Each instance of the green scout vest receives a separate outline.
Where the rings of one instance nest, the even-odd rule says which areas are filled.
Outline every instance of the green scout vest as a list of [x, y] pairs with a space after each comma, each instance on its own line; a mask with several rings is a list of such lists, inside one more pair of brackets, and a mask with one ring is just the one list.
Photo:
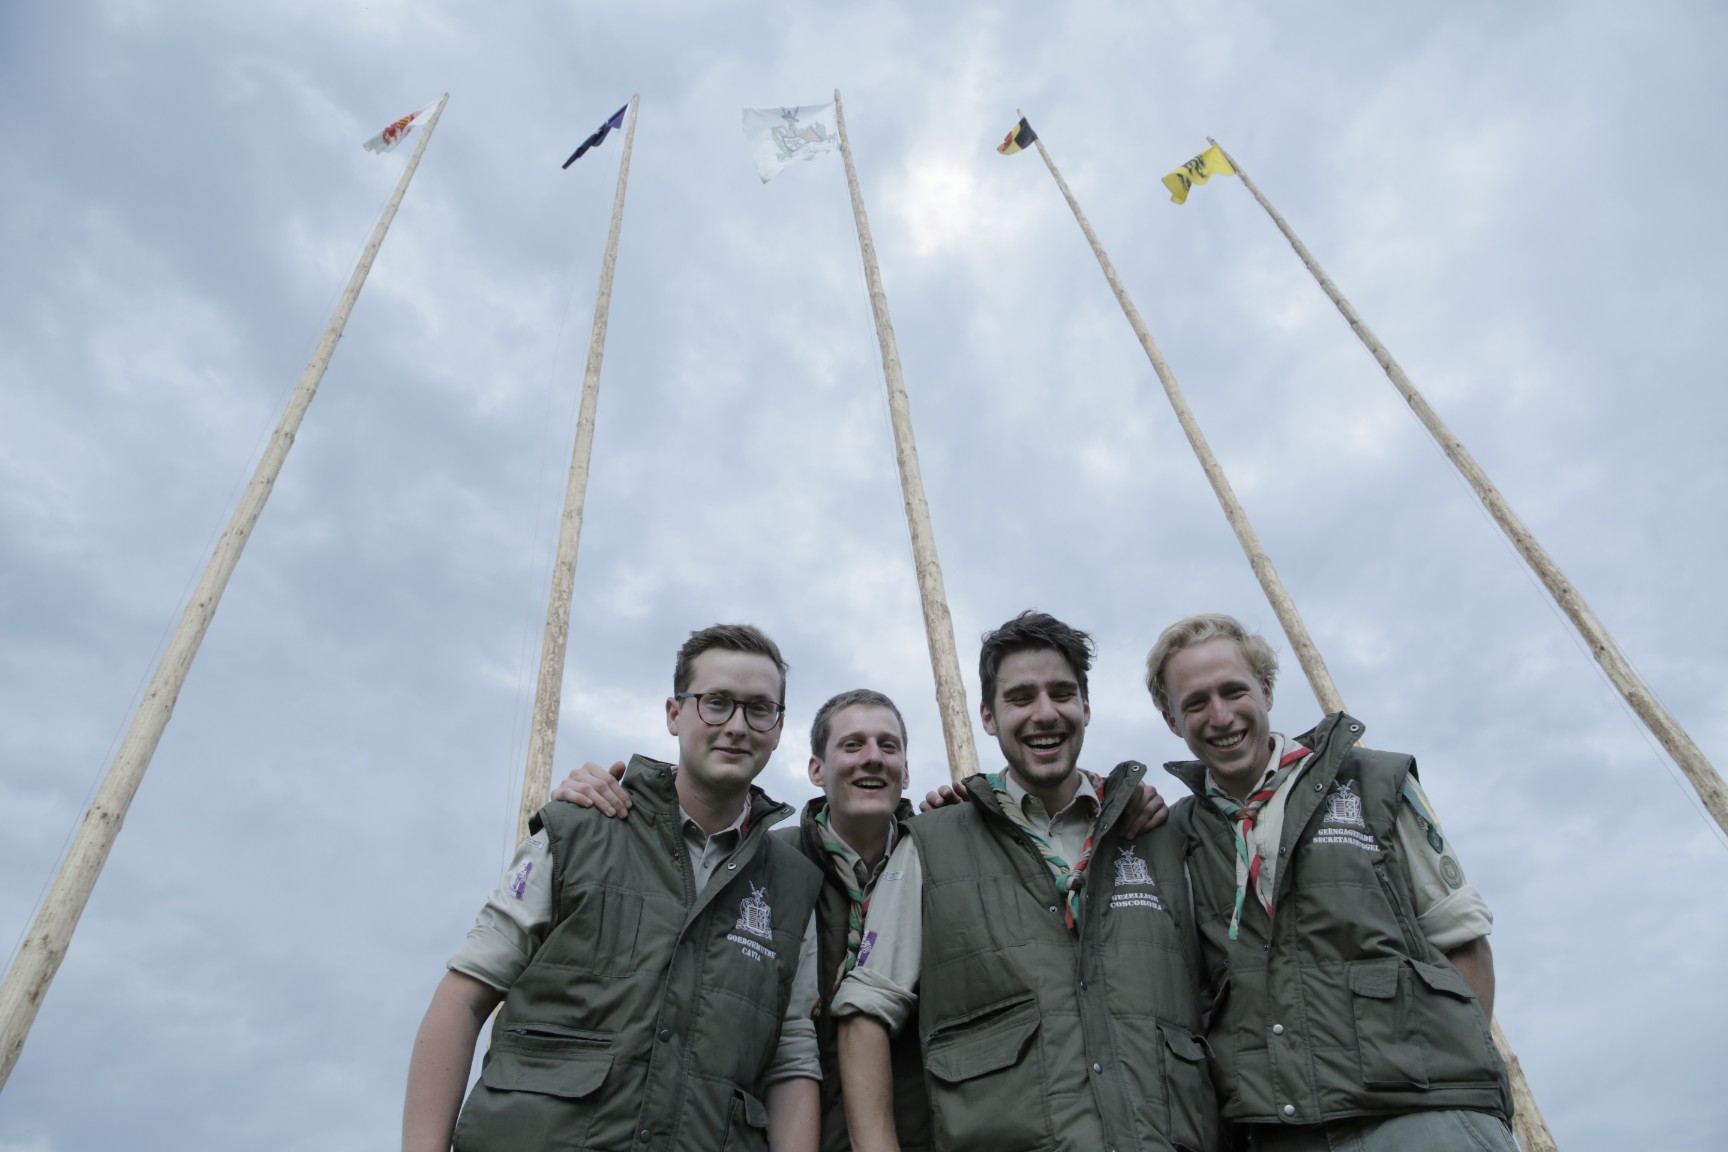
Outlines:
[[802, 855], [767, 834], [770, 826], [792, 812], [752, 787], [749, 820], [737, 849], [699, 894], [683, 836], [671, 765], [635, 756], [623, 785], [634, 800], [630, 820], [616, 820], [564, 802], [549, 803], [535, 819], [550, 837], [556, 922], [503, 1003], [479, 1080], [464, 1106], [454, 1138], [457, 1151], [567, 1149], [691, 1152], [767, 1148], [763, 1077], [772, 1059], [821, 878]]
[[1141, 784], [1145, 766], [1130, 762], [1118, 766], [1107, 782], [1077, 936], [1066, 928], [1062, 897], [1034, 843], [1003, 815], [983, 775], [965, 780], [973, 802], [924, 813], [908, 825], [924, 866], [919, 1021], [938, 1148], [971, 1152], [1213, 1150], [1220, 1144], [1216, 1105], [1199, 1028], [1198, 960], [1180, 839], [1165, 826], [1125, 843], [1115, 828], [1129, 796]]
[[[850, 1152], [851, 1144], [843, 1104], [837, 1054], [837, 1020], [828, 1012], [832, 991], [845, 954], [848, 930], [848, 896], [833, 873], [814, 817], [826, 804], [826, 798], [816, 797], [805, 806], [799, 827], [777, 829], [775, 836], [795, 845], [823, 871], [824, 883], [816, 906], [820, 997], [814, 1019], [823, 1076], [821, 1091], [821, 1152]], [[931, 1144], [931, 1121], [924, 1081], [923, 1059], [916, 1030], [908, 1028], [889, 1042], [896, 1127], [902, 1152], [927, 1152]], [[896, 816], [904, 830], [914, 813], [909, 802], [902, 800]]]
[[1357, 748], [1363, 724], [1339, 712], [1297, 740], [1317, 753], [1288, 796], [1271, 918], [1254, 898], [1246, 900], [1236, 942], [1227, 938], [1236, 891], [1234, 834], [1224, 814], [1204, 796], [1205, 767], [1196, 761], [1166, 765], [1197, 794], [1177, 804], [1170, 824], [1184, 835], [1211, 998], [1207, 1025], [1228, 1121], [1309, 1124], [1341, 1118], [1434, 1109], [1470, 1109], [1511, 1117], [1507, 1073], [1492, 1044], [1489, 1023], [1460, 972], [1419, 932], [1410, 887], [1394, 833], [1403, 783], [1416, 766], [1409, 756]]

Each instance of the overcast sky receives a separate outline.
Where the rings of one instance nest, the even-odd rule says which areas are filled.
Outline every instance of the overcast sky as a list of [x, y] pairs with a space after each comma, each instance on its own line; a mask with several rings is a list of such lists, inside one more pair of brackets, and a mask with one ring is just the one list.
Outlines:
[[1096, 634], [1088, 765], [1180, 755], [1139, 684], [1143, 656], [1163, 625], [1189, 611], [1225, 610], [1270, 633], [1286, 660], [1273, 721], [1300, 733], [1319, 710], [1084, 239], [1038, 157], [993, 151], [1024, 107], [1109, 249], [1373, 746], [1410, 751], [1467, 872], [1495, 909], [1500, 1020], [1565, 1151], [1728, 1146], [1720, 1083], [1728, 1051], [1728, 846], [1239, 180], [1215, 180], [1176, 208], [1158, 180], [1216, 136], [1237, 156], [1497, 483], [1708, 757], [1728, 766], [1728, 624], [1717, 576], [1728, 554], [1723, 360], [1728, 16], [1711, 3], [704, 5], [110, 2], [0, 8], [0, 939], [21, 938], [185, 599], [409, 154], [370, 155], [360, 142], [446, 90], [451, 99], [1, 1102], [0, 1152], [106, 1149], [373, 1149], [395, 1145], [409, 1044], [433, 987], [509, 853], [555, 532], [621, 137], [561, 172], [564, 156], [635, 91], [641, 98], [577, 580], [556, 774], [590, 758], [675, 754], [661, 715], [676, 647], [694, 626], [750, 619], [778, 638], [792, 666], [786, 736], [761, 783], [802, 801], [810, 714], [832, 692], [867, 684], [901, 701], [919, 793], [947, 776], [874, 335], [838, 157], [759, 182], [739, 129], [740, 107], [819, 103], [841, 88], [902, 357], [971, 709], [978, 634], [1031, 606]]

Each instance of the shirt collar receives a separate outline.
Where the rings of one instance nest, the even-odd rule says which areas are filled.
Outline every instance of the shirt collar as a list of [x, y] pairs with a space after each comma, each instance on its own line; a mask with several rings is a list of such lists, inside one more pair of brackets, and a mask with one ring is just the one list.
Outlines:
[[1044, 818], [1051, 822], [1076, 809], [1076, 805], [1083, 805], [1092, 811], [1083, 810], [1076, 814], [1089, 817], [1095, 813], [1098, 806], [1098, 800], [1087, 777], [1082, 773], [1080, 783], [1068, 805], [1056, 813], [1047, 813], [1042, 801], [1022, 787], [1011, 769], [1004, 768], [1002, 774], [1005, 789], [1010, 800], [1030, 817], [1029, 805], [1036, 805], [1038, 812], [1044, 813]]
[[[862, 862], [861, 856], [832, 825], [831, 820], [828, 825], [828, 830], [837, 844], [843, 849], [842, 858], [846, 865], [857, 871]], [[873, 872], [879, 871], [893, 853], [899, 836], [899, 819], [890, 822], [886, 844], [883, 855]]]
[[738, 816], [731, 824], [710, 836], [700, 826], [679, 804], [678, 810], [684, 835], [696, 843], [703, 843], [723, 837], [731, 837], [737, 839], [749, 815], [751, 802], [747, 798]]

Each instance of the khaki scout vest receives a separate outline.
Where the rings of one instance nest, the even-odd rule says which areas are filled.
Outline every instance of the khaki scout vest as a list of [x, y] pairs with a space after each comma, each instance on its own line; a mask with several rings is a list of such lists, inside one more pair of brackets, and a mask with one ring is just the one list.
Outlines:
[[701, 894], [695, 888], [670, 766], [636, 756], [623, 783], [634, 801], [630, 820], [615, 820], [568, 803], [552, 802], [535, 819], [549, 834], [556, 899], [556, 922], [503, 1003], [479, 1081], [462, 1111], [454, 1141], [458, 1152], [487, 1150], [592, 1149], [667, 1152], [767, 1149], [762, 1080], [775, 1049], [821, 876], [800, 854], [768, 835], [769, 826], [792, 811], [751, 789], [749, 823], [738, 847]]
[[[848, 897], [831, 869], [814, 816], [827, 804], [825, 798], [817, 797], [806, 804], [799, 826], [777, 829], [775, 836], [795, 845], [823, 871], [824, 883], [817, 904], [818, 973], [820, 994], [815, 1022], [823, 1079], [821, 1089], [821, 1152], [849, 1152], [851, 1145], [844, 1109], [837, 1056], [837, 1021], [828, 1011], [835, 979], [845, 954], [848, 930]], [[929, 1152], [931, 1137], [931, 1120], [925, 1087], [922, 1054], [916, 1030], [909, 1027], [889, 1041], [896, 1128], [902, 1152]], [[896, 816], [903, 826], [914, 815], [909, 802], [902, 800]]]
[[1234, 835], [1223, 813], [1204, 796], [1204, 766], [1195, 761], [1166, 766], [1197, 793], [1177, 804], [1171, 823], [1188, 840], [1189, 868], [1212, 997], [1207, 1033], [1215, 1058], [1227, 1121], [1307, 1124], [1348, 1117], [1448, 1108], [1474, 1109], [1509, 1118], [1511, 1106], [1505, 1070], [1492, 1044], [1488, 1022], [1463, 976], [1421, 933], [1394, 832], [1404, 779], [1416, 769], [1409, 756], [1354, 748], [1364, 726], [1340, 712], [1297, 740], [1319, 753], [1295, 783], [1286, 807], [1272, 918], [1252, 896], [1246, 900], [1236, 942], [1227, 939], [1236, 886]]
[[1180, 840], [1165, 827], [1125, 843], [1113, 828], [1146, 769], [1126, 762], [1109, 777], [1087, 880], [1079, 935], [1069, 932], [1053, 876], [1031, 840], [1005, 817], [982, 775], [964, 781], [974, 801], [926, 813], [909, 823], [923, 866], [923, 942], [918, 1024], [924, 1051], [937, 1148], [970, 1152], [1212, 1150], [1220, 1145], [1216, 1106], [1202, 1043], [1198, 1038], [1197, 959]]

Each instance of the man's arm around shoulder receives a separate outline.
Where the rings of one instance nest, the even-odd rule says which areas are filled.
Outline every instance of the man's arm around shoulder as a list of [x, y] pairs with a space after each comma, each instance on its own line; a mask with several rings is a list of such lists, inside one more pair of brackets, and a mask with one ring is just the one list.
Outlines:
[[492, 1010], [503, 998], [502, 991], [457, 971], [447, 971], [436, 989], [415, 1041], [409, 1071], [403, 1118], [402, 1152], [448, 1152], [467, 1083], [479, 1033]]

